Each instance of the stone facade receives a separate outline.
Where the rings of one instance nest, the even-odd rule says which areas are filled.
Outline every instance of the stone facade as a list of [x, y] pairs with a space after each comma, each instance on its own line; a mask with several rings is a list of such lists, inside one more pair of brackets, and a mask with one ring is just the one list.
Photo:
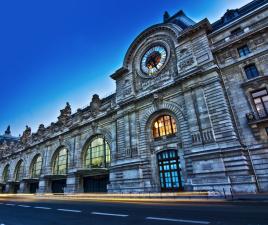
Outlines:
[[[47, 127], [41, 124], [36, 133], [32, 133], [30, 127], [26, 128], [19, 141], [11, 144], [1, 143], [0, 171], [2, 192], [31, 192], [29, 183], [37, 183], [36, 191], [40, 193], [53, 192], [53, 187], [62, 185], [53, 181], [62, 180], [65, 193], [98, 191], [103, 181], [109, 192], [156, 192], [163, 191], [159, 162], [161, 153], [171, 150], [177, 154], [181, 190], [216, 190], [222, 192], [255, 192], [268, 191], [268, 135], [266, 129], [268, 125], [268, 116], [260, 116], [251, 94], [257, 91], [268, 89], [268, 35], [267, 31], [268, 17], [268, 2], [263, 0], [256, 0], [239, 9], [227, 11], [221, 19], [212, 24], [206, 18], [196, 24], [181, 11], [172, 16], [165, 12], [164, 22], [148, 28], [135, 39], [127, 51], [122, 67], [110, 76], [116, 83], [116, 93], [101, 100], [97, 94], [93, 96], [90, 105], [73, 113], [69, 104], [61, 111], [57, 122]], [[92, 139], [100, 134], [110, 148], [110, 166], [85, 167], [85, 152], [89, 147]], [[166, 49], [165, 61], [155, 76], [148, 76], [141, 68], [142, 58], [150, 48], [158, 45]], [[159, 116], [169, 116], [175, 120], [176, 132], [155, 138], [152, 131], [155, 122]], [[63, 174], [55, 174], [54, 167], [58, 151], [63, 148], [67, 148], [67, 172]], [[32, 177], [33, 161], [38, 154], [42, 159], [40, 177]], [[259, 76], [248, 77], [244, 67], [255, 64]], [[19, 180], [17, 164], [23, 161], [22, 173]], [[242, 56], [238, 49], [245, 45], [249, 50]], [[93, 181], [100, 176], [102, 181]], [[268, 112], [268, 99], [265, 106]], [[105, 182], [104, 176], [109, 177]], [[97, 189], [90, 184], [97, 185]]]

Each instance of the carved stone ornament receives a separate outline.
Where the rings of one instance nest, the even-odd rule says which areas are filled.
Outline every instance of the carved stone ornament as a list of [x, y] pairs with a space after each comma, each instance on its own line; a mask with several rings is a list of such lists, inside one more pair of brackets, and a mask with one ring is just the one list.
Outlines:
[[69, 103], [67, 101], [65, 108], [61, 110], [60, 111], [60, 116], [58, 118], [59, 123], [66, 125], [69, 120], [71, 116], [71, 107]]
[[96, 117], [100, 110], [101, 102], [100, 97], [99, 99], [99, 95], [95, 94], [94, 94], [92, 98], [92, 100], [90, 104], [90, 110], [92, 114], [93, 117]]
[[31, 135], [31, 128], [26, 125], [25, 131], [23, 133], [20, 139], [21, 143], [23, 144], [27, 144], [29, 142]]
[[6, 130], [5, 132], [5, 136], [6, 135], [10, 136], [11, 134], [10, 125], [9, 125]]
[[93, 133], [97, 133], [98, 126], [97, 122], [92, 122], [91, 125], [91, 127], [93, 131]]
[[38, 129], [37, 132], [38, 136], [43, 136], [43, 135], [45, 132], [45, 128], [44, 124], [40, 124]]
[[163, 100], [163, 95], [158, 93], [154, 93], [153, 96], [153, 103], [155, 107], [155, 108], [159, 109], [161, 104], [162, 104]]

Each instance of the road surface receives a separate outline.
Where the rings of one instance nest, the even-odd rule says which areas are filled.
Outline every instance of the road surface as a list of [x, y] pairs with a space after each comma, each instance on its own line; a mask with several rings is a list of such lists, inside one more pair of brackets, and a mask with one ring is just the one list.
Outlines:
[[230, 203], [163, 203], [142, 203], [93, 201], [87, 202], [67, 200], [62, 201], [56, 200], [26, 200], [6, 199], [0, 199], [0, 225], [196, 225], [200, 224], [221, 225], [268, 225], [268, 203], [261, 202], [259, 203]]

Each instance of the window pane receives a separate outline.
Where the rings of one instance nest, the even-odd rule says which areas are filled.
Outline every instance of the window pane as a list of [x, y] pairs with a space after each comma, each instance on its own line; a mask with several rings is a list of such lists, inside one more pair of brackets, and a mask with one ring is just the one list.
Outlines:
[[252, 65], [247, 66], [244, 68], [247, 78], [249, 79], [259, 76], [258, 70], [257, 69], [255, 65], [254, 64]]
[[159, 117], [154, 121], [152, 131], [154, 139], [159, 137], [168, 135], [173, 134], [177, 132], [175, 120], [170, 116], [168, 115], [164, 115]]
[[21, 161], [19, 162], [18, 163], [16, 167], [15, 177], [15, 181], [19, 182], [21, 179], [22, 181], [24, 169], [24, 165], [23, 161]]
[[262, 90], [252, 93], [252, 97], [255, 98], [260, 96], [267, 95], [267, 90], [265, 89], [263, 90]]
[[66, 148], [62, 148], [64, 149], [60, 150], [55, 158], [54, 164], [53, 173], [59, 175], [63, 175], [67, 174], [67, 159], [68, 161], [67, 154], [67, 150]]
[[110, 148], [108, 144], [103, 137], [99, 136], [97, 137], [95, 137], [89, 144], [89, 146], [86, 152], [85, 159], [85, 166], [88, 168], [105, 168], [109, 167], [110, 163]]
[[250, 52], [250, 51], [247, 45], [243, 46], [239, 48], [238, 49], [238, 50], [240, 57], [248, 55]]
[[264, 89], [257, 92], [252, 93], [253, 100], [257, 111], [260, 118], [263, 118], [267, 116], [268, 108], [268, 98], [267, 91], [268, 90]]

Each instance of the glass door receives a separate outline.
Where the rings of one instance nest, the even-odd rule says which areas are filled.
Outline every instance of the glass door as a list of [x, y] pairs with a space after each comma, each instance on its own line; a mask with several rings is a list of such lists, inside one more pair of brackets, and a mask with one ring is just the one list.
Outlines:
[[178, 153], [176, 150], [168, 150], [162, 152], [158, 154], [158, 160], [159, 174], [160, 180], [161, 190], [165, 192], [172, 191], [182, 191], [183, 189], [183, 184], [184, 182], [181, 173], [180, 163]]

